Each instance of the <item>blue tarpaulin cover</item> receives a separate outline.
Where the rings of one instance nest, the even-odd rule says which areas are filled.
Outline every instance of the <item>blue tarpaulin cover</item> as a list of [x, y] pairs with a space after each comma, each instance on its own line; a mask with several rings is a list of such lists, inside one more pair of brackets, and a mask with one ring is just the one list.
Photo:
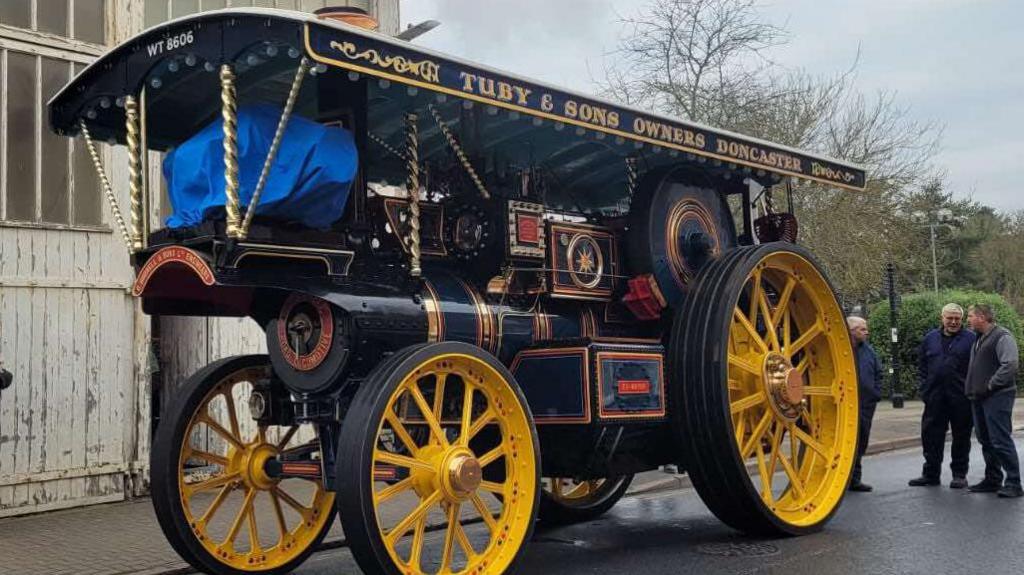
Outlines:
[[[356, 147], [352, 134], [345, 129], [325, 126], [293, 114], [288, 124], [255, 214], [322, 229], [327, 228], [341, 217], [358, 164]], [[225, 201], [222, 118], [211, 123], [166, 155], [162, 168], [174, 213], [166, 221], [168, 228], [178, 228], [199, 224], [205, 219], [222, 212]], [[242, 105], [238, 111], [239, 196], [241, 205], [247, 207], [254, 191], [281, 114], [281, 109], [272, 105]]]

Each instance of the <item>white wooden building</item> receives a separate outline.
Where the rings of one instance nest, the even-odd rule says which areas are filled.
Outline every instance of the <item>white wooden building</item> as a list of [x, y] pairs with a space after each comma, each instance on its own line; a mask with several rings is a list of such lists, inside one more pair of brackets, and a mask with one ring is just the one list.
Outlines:
[[[199, 11], [239, 5], [311, 10], [331, 4], [367, 7], [381, 22], [381, 31], [394, 34], [399, 30], [398, 0], [4, 0], [0, 5], [0, 362], [15, 375], [15, 384], [0, 396], [0, 517], [124, 499], [147, 491], [150, 436], [156, 418], [153, 407], [183, 378], [203, 364], [226, 355], [264, 351], [263, 334], [251, 320], [210, 320], [203, 318], [149, 318], [129, 295], [133, 276], [122, 240], [114, 229], [84, 145], [49, 133], [44, 103], [79, 70], [110, 47], [157, 23]], [[122, 206], [128, 206], [124, 148], [103, 147], [102, 154]], [[158, 186], [152, 186], [154, 216], [165, 212]], [[153, 156], [151, 182], [159, 182], [159, 158]]]

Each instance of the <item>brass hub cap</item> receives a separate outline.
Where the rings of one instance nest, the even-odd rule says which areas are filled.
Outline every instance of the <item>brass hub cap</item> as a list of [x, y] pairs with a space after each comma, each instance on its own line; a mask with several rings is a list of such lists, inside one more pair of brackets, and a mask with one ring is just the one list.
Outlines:
[[804, 395], [804, 380], [799, 371], [795, 369], [786, 357], [778, 353], [769, 353], [765, 358], [763, 369], [763, 379], [772, 405], [781, 416], [788, 420], [795, 420], [799, 417], [802, 407]]
[[460, 493], [469, 494], [476, 490], [482, 480], [482, 469], [478, 461], [475, 457], [467, 456], [460, 456], [449, 461], [449, 480], [454, 490]]

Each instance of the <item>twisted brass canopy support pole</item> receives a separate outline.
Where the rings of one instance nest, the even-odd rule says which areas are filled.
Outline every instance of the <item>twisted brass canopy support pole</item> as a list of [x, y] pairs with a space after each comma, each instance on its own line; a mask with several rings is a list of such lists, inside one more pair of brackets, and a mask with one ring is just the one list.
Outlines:
[[440, 114], [432, 104], [428, 104], [428, 108], [445, 139], [456, 155], [465, 170], [484, 199], [490, 199], [490, 195], [483, 182], [473, 167], [454, 134], [443, 120]]
[[221, 97], [222, 102], [224, 165], [225, 189], [226, 231], [228, 238], [239, 238], [241, 217], [240, 212], [237, 146], [237, 107], [235, 81], [235, 76], [230, 64], [223, 64], [220, 69]]
[[637, 191], [638, 181], [638, 171], [636, 165], [637, 161], [635, 156], [628, 156], [625, 160], [627, 179], [627, 186], [628, 196], [631, 201]]
[[143, 174], [141, 150], [139, 108], [135, 96], [125, 96], [126, 140], [128, 155], [131, 240], [133, 252], [143, 249], [143, 218], [147, 216], [143, 212]]
[[119, 208], [117, 200], [103, 166], [93, 140], [84, 120], [80, 118], [79, 123], [80, 129], [85, 141], [87, 149], [93, 164], [102, 188], [111, 210], [113, 218], [118, 228], [122, 235], [129, 253], [134, 253], [133, 246], [125, 221]]
[[411, 261], [410, 274], [414, 277], [418, 277], [422, 274], [421, 263], [420, 230], [420, 214], [419, 197], [420, 193], [418, 147], [418, 138], [417, 115], [409, 112], [405, 116], [406, 138], [406, 157], [407, 175], [406, 186], [409, 199], [410, 230], [409, 237]]
[[247, 235], [263, 190], [266, 184], [270, 170], [275, 159], [282, 139], [291, 115], [305, 76], [309, 69], [309, 60], [304, 56], [300, 62], [292, 83], [289, 93], [266, 158], [239, 232], [239, 238], [244, 240]]

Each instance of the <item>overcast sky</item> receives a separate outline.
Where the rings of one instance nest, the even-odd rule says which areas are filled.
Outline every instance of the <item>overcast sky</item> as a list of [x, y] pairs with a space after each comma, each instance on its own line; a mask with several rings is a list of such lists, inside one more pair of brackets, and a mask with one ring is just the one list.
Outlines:
[[[766, 16], [792, 33], [791, 43], [775, 53], [774, 59], [787, 66], [821, 74], [846, 70], [860, 53], [857, 82], [861, 91], [896, 90], [899, 103], [910, 107], [915, 119], [940, 121], [945, 127], [942, 151], [935, 162], [948, 172], [950, 186], [959, 196], [969, 196], [1000, 209], [1024, 209], [1024, 30], [1024, 1], [1010, 0], [764, 0]], [[432, 18], [444, 24], [416, 41], [421, 45], [579, 91], [594, 92], [590, 73], [602, 70], [602, 55], [614, 48], [621, 32], [617, 14], [631, 15], [647, 2], [641, 0], [402, 0], [402, 24]]]

